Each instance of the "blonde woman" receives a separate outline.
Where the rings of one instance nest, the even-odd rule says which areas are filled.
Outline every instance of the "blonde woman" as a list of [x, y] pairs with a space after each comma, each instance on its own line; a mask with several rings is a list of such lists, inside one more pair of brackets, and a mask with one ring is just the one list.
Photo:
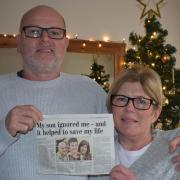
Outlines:
[[[151, 69], [140, 65], [135, 65], [130, 69], [126, 69], [122, 71], [117, 79], [113, 84], [109, 93], [107, 103], [109, 112], [113, 113], [115, 128], [117, 132], [117, 136], [115, 141], [116, 165], [112, 170], [109, 178], [118, 180], [122, 179], [127, 167], [133, 172], [135, 176], [128, 179], [135, 179], [135, 177], [139, 180], [157, 180], [161, 179], [166, 180], [175, 180], [180, 179], [180, 172], [175, 170], [175, 166], [171, 161], [172, 156], [177, 153], [170, 154], [168, 151], [168, 141], [163, 138], [163, 133], [156, 132], [151, 129], [152, 125], [158, 118], [162, 109], [162, 87], [159, 75]], [[180, 130], [178, 129], [169, 132], [172, 136], [176, 136], [180, 134]]]

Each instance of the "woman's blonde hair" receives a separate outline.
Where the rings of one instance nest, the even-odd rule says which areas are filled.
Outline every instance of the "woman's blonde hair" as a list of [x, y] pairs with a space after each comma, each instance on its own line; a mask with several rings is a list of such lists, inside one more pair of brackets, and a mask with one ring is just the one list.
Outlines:
[[140, 65], [141, 64], [137, 64], [128, 69], [124, 69], [120, 72], [118, 76], [114, 82], [111, 86], [110, 90], [108, 94], [107, 101], [107, 107], [109, 112], [112, 112], [111, 95], [117, 94], [118, 91], [123, 84], [127, 82], [139, 82], [142, 86], [143, 89], [146, 94], [156, 102], [159, 107], [162, 107], [162, 85], [160, 77], [154, 70], [146, 66]]

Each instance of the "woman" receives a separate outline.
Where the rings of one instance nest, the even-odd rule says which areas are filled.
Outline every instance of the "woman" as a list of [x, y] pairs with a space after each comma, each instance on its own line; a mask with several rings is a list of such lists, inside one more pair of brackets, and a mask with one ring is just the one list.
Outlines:
[[[139, 65], [134, 65], [131, 69], [127, 69], [123, 70], [117, 80], [113, 84], [108, 95], [107, 105], [109, 111], [113, 113], [115, 128], [117, 132], [117, 136], [115, 142], [116, 158], [116, 162], [117, 166], [113, 168], [110, 175], [111, 179], [120, 179], [123, 173], [121, 168], [130, 168], [135, 175], [138, 180], [157, 180], [161, 179], [165, 180], [176, 179], [180, 178], [180, 173], [175, 170], [174, 166], [171, 161], [171, 157], [175, 154], [168, 154], [168, 142], [162, 138], [162, 133], [153, 132], [151, 128], [153, 123], [157, 120], [161, 112], [162, 108], [162, 87], [161, 83], [160, 78], [156, 72], [149, 68]], [[177, 129], [177, 133], [180, 131]], [[178, 134], [174, 134], [175, 137]], [[176, 132], [175, 130], [172, 133]], [[122, 167], [122, 165], [126, 167]]]
[[78, 151], [79, 151], [81, 155], [81, 159], [84, 160], [91, 160], [90, 148], [89, 144], [86, 140], [82, 140], [79, 144]]

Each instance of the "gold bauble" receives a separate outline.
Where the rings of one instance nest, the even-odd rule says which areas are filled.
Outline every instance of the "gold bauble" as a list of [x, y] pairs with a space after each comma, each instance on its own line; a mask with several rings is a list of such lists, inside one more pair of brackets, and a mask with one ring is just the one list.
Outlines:
[[170, 56], [168, 54], [164, 54], [166, 55], [163, 55], [161, 59], [163, 63], [165, 63], [170, 60]]

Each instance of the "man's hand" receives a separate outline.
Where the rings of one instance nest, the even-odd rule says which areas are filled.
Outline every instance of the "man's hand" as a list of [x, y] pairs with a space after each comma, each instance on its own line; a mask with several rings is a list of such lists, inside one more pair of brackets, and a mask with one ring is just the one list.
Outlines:
[[42, 120], [42, 113], [35, 107], [31, 105], [22, 105], [20, 106], [16, 106], [11, 110], [9, 112], [6, 117], [5, 124], [8, 131], [13, 137], [16, 136], [17, 133], [22, 133], [24, 134], [33, 129], [33, 128], [36, 124], [38, 122], [41, 120]]
[[136, 180], [136, 178], [134, 174], [127, 168], [122, 165], [118, 165], [116, 166], [111, 170], [110, 175], [110, 180]]
[[[169, 146], [169, 148], [170, 152], [174, 152], [179, 145], [180, 147], [180, 135], [174, 138], [174, 139], [170, 141]], [[180, 154], [177, 155], [172, 158], [172, 162], [175, 163], [177, 163], [176, 168], [177, 171], [180, 171]]]

